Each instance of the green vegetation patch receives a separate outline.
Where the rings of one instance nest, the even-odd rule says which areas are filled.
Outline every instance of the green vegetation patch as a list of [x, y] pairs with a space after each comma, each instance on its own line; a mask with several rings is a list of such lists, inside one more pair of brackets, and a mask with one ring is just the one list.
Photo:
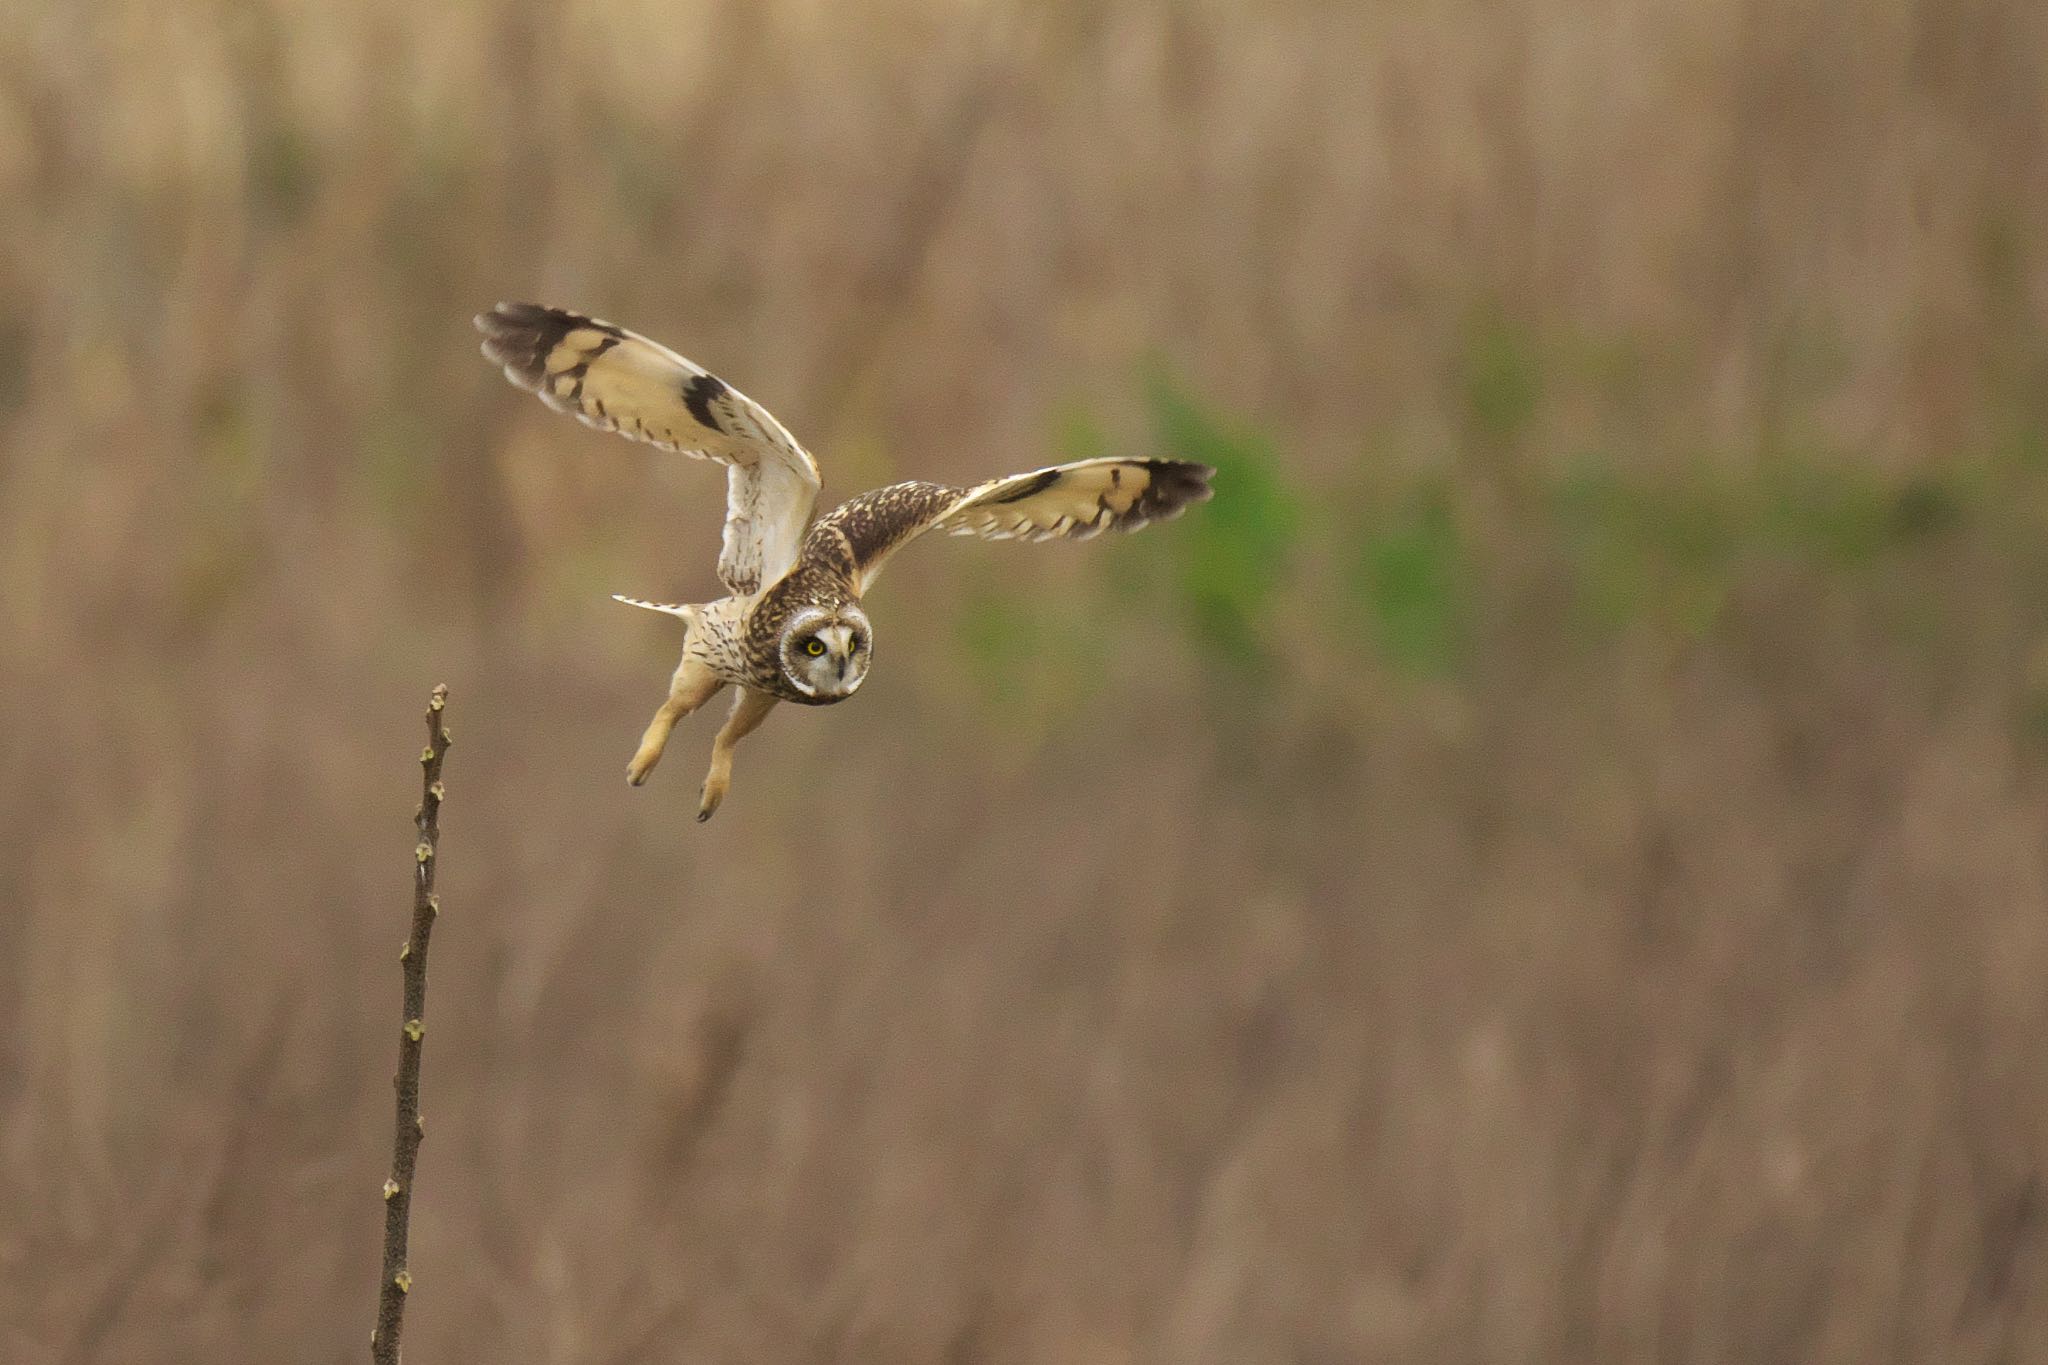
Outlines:
[[1365, 513], [1357, 549], [1348, 567], [1349, 598], [1364, 611], [1371, 642], [1392, 667], [1409, 675], [1434, 676], [1454, 672], [1464, 648], [1474, 567], [1472, 549], [1465, 541], [1448, 485], [1430, 485], [1398, 499], [1384, 511]]
[[1265, 631], [1277, 596], [1292, 575], [1304, 524], [1302, 497], [1281, 470], [1273, 444], [1262, 435], [1199, 404], [1161, 370], [1148, 377], [1146, 395], [1159, 455], [1202, 462], [1215, 467], [1215, 497], [1158, 538], [1162, 552], [1172, 555], [1174, 583], [1195, 637], [1207, 650], [1230, 665], [1249, 672], [1263, 669], [1271, 643]]
[[[1969, 546], [1975, 573], [2002, 564], [2016, 587], [2045, 568], [2048, 518], [2038, 436], [2008, 442], [1981, 458], [1921, 461], [1905, 474], [1857, 453], [1781, 446], [1729, 459], [1705, 451], [1680, 464], [1625, 450], [1590, 449], [1574, 460], [1529, 464], [1557, 469], [1508, 497], [1480, 472], [1362, 454], [1363, 478], [1315, 489], [1275, 438], [1241, 415], [1218, 410], [1155, 366], [1142, 379], [1153, 453], [1214, 465], [1216, 497], [1168, 529], [1120, 542], [1105, 555], [1101, 600], [1127, 612], [1140, 599], [1171, 601], [1183, 635], [1218, 683], [1264, 678], [1288, 654], [1294, 633], [1321, 622], [1314, 649], [1359, 647], [1393, 676], [1453, 680], [1469, 665], [1484, 620], [1590, 627], [1595, 636], [1644, 631], [1696, 641], [1723, 624], [1744, 590], [1803, 582], [1897, 627], [1901, 636], [1935, 645], [1956, 561], [1947, 548]], [[1534, 347], [1509, 324], [1493, 318], [1475, 331], [1467, 376], [1475, 423], [1503, 440], [1525, 430], [1542, 395]], [[1023, 677], [1022, 656], [1058, 653], [1084, 613], [1049, 622], [1007, 596], [978, 601], [961, 639], [984, 679]], [[1113, 444], [1086, 410], [1063, 411], [1052, 441], [1066, 460], [1098, 455]]]

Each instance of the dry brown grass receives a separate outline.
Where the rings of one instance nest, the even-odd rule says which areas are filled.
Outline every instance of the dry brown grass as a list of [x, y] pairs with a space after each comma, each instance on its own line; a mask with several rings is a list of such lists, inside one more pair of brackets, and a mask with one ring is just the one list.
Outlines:
[[[1901, 478], [2048, 430], [2048, 8], [2015, 0], [997, 3], [878, 0], [611, 4], [35, 0], [0, 31], [0, 968], [0, 1359], [18, 1363], [360, 1360], [373, 1284], [392, 981], [418, 696], [444, 676], [460, 696], [409, 1340], [416, 1361], [1259, 1362], [2048, 1360], [2041, 1167], [2048, 1154], [2048, 773], [2022, 714], [2044, 607], [2039, 489], [1915, 554], [1845, 575], [1778, 561], [1743, 566], [1710, 629], [1575, 634], [1536, 486], [1593, 450], [1638, 473], [1747, 477], [1787, 451]], [[858, 705], [768, 725], [715, 823], [693, 827], [684, 753], [639, 794], [618, 779], [674, 641], [603, 592], [709, 594], [716, 481], [568, 426], [505, 390], [475, 357], [466, 319], [482, 303], [532, 295], [651, 329], [744, 385], [820, 449], [835, 494], [905, 471], [963, 479], [1044, 460], [1066, 411], [1140, 441], [1139, 366], [1153, 355], [1268, 433], [1330, 534], [1279, 587], [1276, 637], [1304, 665], [1251, 694], [1220, 674], [1156, 583], [1134, 598], [1101, 585], [1154, 549], [947, 546], [906, 560], [876, 603], [884, 657]], [[1360, 628], [1333, 582], [1359, 486], [1444, 476], [1488, 562], [1462, 667], [1417, 683], [1340, 646]], [[1037, 697], [1024, 724], [976, 690], [950, 624], [987, 580], [1043, 585], [1114, 646], [1084, 695]], [[1492, 395], [1495, 335], [1533, 337], [1541, 396]], [[428, 564], [456, 586], [441, 620], [407, 615], [404, 575]]]

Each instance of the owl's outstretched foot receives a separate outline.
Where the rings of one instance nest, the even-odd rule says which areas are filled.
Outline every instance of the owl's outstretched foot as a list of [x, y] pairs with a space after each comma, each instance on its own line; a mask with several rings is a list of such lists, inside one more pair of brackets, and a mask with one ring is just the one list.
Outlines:
[[744, 688], [736, 697], [727, 721], [714, 741], [710, 767], [704, 782], [697, 820], [701, 823], [708, 820], [722, 802], [730, 786], [733, 750], [738, 741], [757, 727], [777, 702], [773, 695]]
[[629, 785], [641, 786], [659, 761], [676, 723], [707, 701], [724, 685], [707, 667], [686, 657], [672, 678], [670, 694], [648, 725], [627, 771]]
[[730, 787], [732, 750], [730, 743], [719, 743], [714, 745], [711, 765], [702, 787], [699, 811], [696, 818], [699, 823], [708, 821], [721, 804]]
[[657, 717], [656, 722], [651, 726], [627, 768], [627, 778], [629, 785], [636, 787], [643, 785], [663, 754], [671, 726], [663, 723], [662, 717]]

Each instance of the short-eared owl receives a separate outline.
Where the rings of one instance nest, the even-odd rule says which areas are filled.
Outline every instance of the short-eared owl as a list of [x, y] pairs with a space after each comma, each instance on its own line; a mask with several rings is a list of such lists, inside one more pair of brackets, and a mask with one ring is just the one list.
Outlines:
[[861, 600], [895, 551], [930, 529], [994, 539], [1086, 539], [1106, 528], [1133, 530], [1210, 497], [1211, 468], [1187, 461], [1098, 458], [1002, 478], [964, 489], [923, 482], [900, 483], [861, 494], [812, 522], [820, 478], [813, 458], [767, 410], [688, 360], [633, 332], [567, 311], [516, 302], [477, 316], [484, 354], [514, 383], [594, 427], [726, 465], [728, 477], [727, 511], [717, 569], [729, 597], [688, 606], [617, 599], [681, 618], [687, 627], [680, 666], [627, 771], [630, 783], [642, 784], [657, 763], [674, 725], [730, 683], [738, 689], [729, 717], [716, 738], [697, 818], [708, 819], [728, 791], [734, 746], [781, 700], [820, 706], [851, 697], [869, 672], [873, 634]]

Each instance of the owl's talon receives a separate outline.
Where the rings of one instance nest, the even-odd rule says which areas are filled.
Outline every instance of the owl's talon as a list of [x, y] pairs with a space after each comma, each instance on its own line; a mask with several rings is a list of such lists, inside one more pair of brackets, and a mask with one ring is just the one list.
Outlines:
[[707, 782], [701, 793], [700, 809], [696, 817], [699, 823], [708, 821], [722, 802], [726, 787]]

